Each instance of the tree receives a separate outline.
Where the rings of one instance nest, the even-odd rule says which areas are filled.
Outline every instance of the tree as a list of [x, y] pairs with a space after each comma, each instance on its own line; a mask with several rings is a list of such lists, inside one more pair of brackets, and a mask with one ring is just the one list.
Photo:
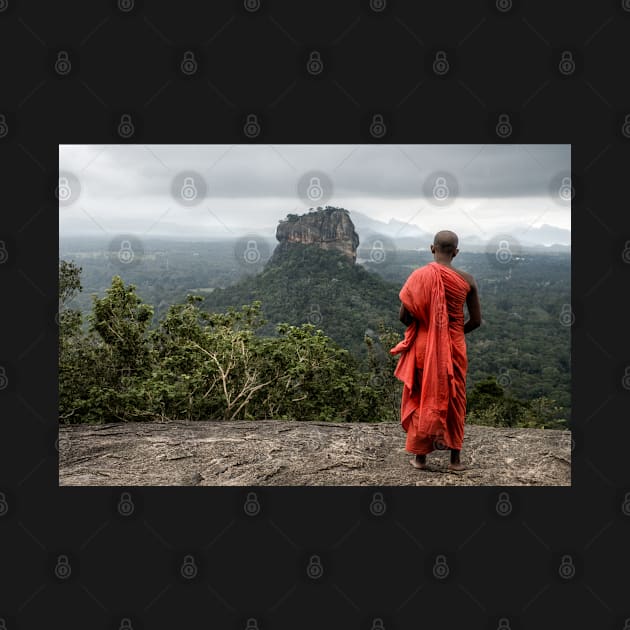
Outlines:
[[135, 292], [135, 286], [131, 285], [125, 286], [120, 276], [114, 276], [105, 297], [101, 299], [95, 296], [93, 300], [93, 310], [89, 318], [91, 331], [96, 332], [101, 338], [109, 350], [112, 365], [117, 370], [120, 377], [139, 373], [145, 368], [148, 356], [147, 333], [153, 314], [153, 307], [143, 303]]
[[75, 412], [73, 401], [77, 393], [77, 382], [78, 372], [81, 365], [81, 354], [83, 347], [81, 335], [82, 316], [79, 310], [69, 308], [69, 305], [77, 294], [82, 290], [81, 281], [81, 268], [71, 261], [59, 260], [59, 307], [57, 315], [57, 320], [59, 327], [59, 346], [58, 369], [59, 391], [59, 407], [60, 419], [69, 419]]
[[[79, 303], [84, 282], [81, 269], [71, 262], [59, 262], [59, 413], [61, 422], [90, 422], [142, 420], [281, 419], [359, 421], [399, 420], [401, 384], [393, 375], [398, 359], [387, 352], [401, 338], [395, 310], [400, 280], [392, 284], [360, 266], [350, 264], [341, 253], [296, 244], [271, 263], [256, 278], [248, 278], [228, 291], [213, 291], [206, 300], [193, 294], [183, 299], [181, 283], [200, 279], [185, 269], [154, 284], [160, 297], [158, 316], [152, 319], [152, 308], [137, 295], [136, 286], [115, 275], [107, 288], [96, 287], [103, 297], [93, 296], [88, 328], [83, 326], [81, 314], [71, 307]], [[510, 314], [496, 307], [498, 299], [484, 294], [484, 317], [490, 323], [469, 338], [468, 422], [496, 426], [565, 428], [570, 409], [568, 333], [555, 316], [567, 299], [536, 292], [529, 276], [518, 279], [517, 272], [501, 287], [513, 310]], [[529, 322], [527, 312], [535, 300], [551, 317]], [[492, 375], [509, 370], [510, 388], [505, 391]], [[407, 275], [415, 260], [398, 253]], [[378, 271], [388, 271], [386, 262]]]
[[74, 262], [61, 259], [59, 262], [59, 303], [65, 307], [82, 289], [81, 282], [81, 274], [82, 268], [77, 266]]

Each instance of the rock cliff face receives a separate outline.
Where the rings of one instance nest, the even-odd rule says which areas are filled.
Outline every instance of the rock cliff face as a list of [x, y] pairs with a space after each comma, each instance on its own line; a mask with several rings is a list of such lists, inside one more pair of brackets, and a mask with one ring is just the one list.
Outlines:
[[289, 214], [285, 220], [281, 220], [277, 228], [276, 237], [279, 243], [274, 252], [274, 258], [295, 243], [312, 244], [327, 250], [336, 250], [342, 253], [354, 263], [356, 259], [356, 253], [359, 243], [359, 237], [346, 209], [329, 207], [312, 211], [302, 215]]

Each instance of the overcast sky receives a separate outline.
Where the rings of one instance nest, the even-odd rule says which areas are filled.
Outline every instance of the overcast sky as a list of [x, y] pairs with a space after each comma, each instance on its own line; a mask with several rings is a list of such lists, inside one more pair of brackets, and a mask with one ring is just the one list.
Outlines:
[[[302, 213], [319, 205], [336, 205], [385, 221], [392, 219], [413, 223], [430, 233], [446, 227], [464, 235], [485, 236], [524, 225], [539, 226], [543, 223], [570, 230], [570, 202], [560, 189], [570, 183], [570, 145], [97, 145], [61, 145], [59, 151], [61, 184], [69, 186], [72, 193], [60, 193], [60, 236], [86, 232], [113, 234], [127, 232], [147, 235], [186, 234], [207, 238], [227, 237], [258, 230], [271, 229], [289, 212]], [[192, 176], [193, 188], [182, 192]]]

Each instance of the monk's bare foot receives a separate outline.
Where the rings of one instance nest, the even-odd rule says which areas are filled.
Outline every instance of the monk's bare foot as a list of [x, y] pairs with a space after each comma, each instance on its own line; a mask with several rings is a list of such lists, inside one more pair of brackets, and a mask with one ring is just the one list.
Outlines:
[[419, 469], [426, 469], [426, 455], [416, 455], [415, 457], [410, 460], [411, 465], [416, 468]]
[[467, 468], [461, 463], [460, 458], [460, 450], [451, 449], [450, 462], [448, 469], [452, 471], [462, 471]]
[[455, 463], [450, 463], [448, 467], [449, 470], [456, 471], [461, 471], [466, 470], [466, 466], [461, 463], [462, 462], [459, 462]]

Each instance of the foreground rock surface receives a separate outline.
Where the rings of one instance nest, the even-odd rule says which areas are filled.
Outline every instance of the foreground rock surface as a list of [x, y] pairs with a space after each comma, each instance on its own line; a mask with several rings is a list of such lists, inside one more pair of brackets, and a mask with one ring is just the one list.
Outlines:
[[102, 425], [60, 426], [59, 437], [60, 462], [59, 483], [64, 486], [133, 486], [138, 485], [215, 486], [325, 486], [412, 486], [416, 485], [439, 486], [561, 486], [570, 485], [570, 432], [532, 429], [503, 429], [468, 425], [461, 459], [469, 468], [463, 472], [447, 472], [449, 451], [436, 451], [427, 457], [429, 470], [417, 471], [408, 463], [412, 456], [404, 451], [405, 435], [399, 423], [321, 423], [290, 421], [210, 422], [122, 423]]

